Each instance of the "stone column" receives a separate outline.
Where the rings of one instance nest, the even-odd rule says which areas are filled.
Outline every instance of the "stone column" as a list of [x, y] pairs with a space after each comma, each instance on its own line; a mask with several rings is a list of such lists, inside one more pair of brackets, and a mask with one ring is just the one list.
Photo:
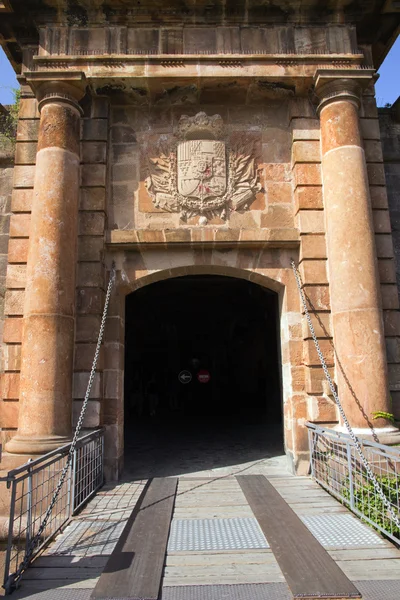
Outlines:
[[79, 147], [79, 132], [81, 109], [78, 102], [85, 92], [81, 74], [72, 74], [67, 81], [37, 81], [33, 74], [31, 83], [39, 100], [40, 124], [32, 207], [23, 326], [20, 384], [20, 411], [18, 434], [5, 446], [8, 453], [27, 454], [40, 454], [52, 450], [71, 440], [72, 424], [72, 380], [74, 337], [75, 285], [80, 156]]
[[[318, 108], [321, 128], [322, 175], [332, 322], [335, 350], [336, 372], [339, 396], [349, 421], [359, 435], [367, 436], [371, 433], [369, 423], [373, 424], [381, 441], [389, 442], [391, 437], [396, 437], [398, 430], [383, 419], [373, 420], [373, 413], [378, 411], [391, 412], [379, 279], [367, 171], [358, 116], [361, 91], [360, 82], [354, 79], [336, 78], [331, 75], [317, 74], [316, 92], [320, 100]], [[372, 79], [364, 77], [367, 84]]]

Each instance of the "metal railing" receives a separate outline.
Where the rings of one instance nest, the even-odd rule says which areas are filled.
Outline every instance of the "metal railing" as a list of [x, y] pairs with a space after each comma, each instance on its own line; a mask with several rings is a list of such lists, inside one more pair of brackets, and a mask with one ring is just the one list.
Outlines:
[[[4, 573], [4, 585], [5, 587], [10, 574], [15, 572], [22, 561], [30, 542], [38, 531], [52, 499], [62, 471], [66, 464], [71, 444], [67, 444], [59, 448], [10, 471], [7, 476], [0, 479], [7, 482], [7, 488], [11, 490], [9, 526]], [[48, 522], [32, 554], [32, 558], [46, 545], [80, 507], [92, 497], [103, 483], [104, 430], [100, 429], [83, 436], [77, 441], [72, 461]]]
[[[307, 423], [311, 462], [311, 469], [312, 477], [323, 487], [349, 507], [352, 511], [388, 537], [396, 543], [400, 544], [400, 530], [378, 494], [370, 476], [361, 461], [354, 443], [349, 435], [329, 429]], [[373, 474], [376, 478], [396, 515], [400, 515], [400, 448], [387, 446], [372, 441], [359, 439], [363, 452], [369, 463]]]

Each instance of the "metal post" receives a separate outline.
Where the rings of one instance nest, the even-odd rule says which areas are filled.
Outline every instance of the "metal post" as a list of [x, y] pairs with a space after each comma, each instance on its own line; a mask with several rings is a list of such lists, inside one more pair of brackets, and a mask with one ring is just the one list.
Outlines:
[[33, 489], [32, 482], [32, 471], [29, 463], [33, 462], [31, 457], [28, 461], [28, 468], [27, 466], [28, 474], [28, 481], [27, 504], [27, 512], [26, 535], [26, 549], [27, 551], [32, 535], [32, 487]]
[[346, 444], [346, 448], [348, 465], [349, 491], [350, 491], [350, 508], [354, 510], [354, 485], [353, 478], [352, 465], [351, 450], [351, 446], [349, 442], [347, 440]]
[[10, 509], [9, 523], [8, 538], [6, 554], [4, 570], [4, 587], [7, 595], [12, 592], [7, 584], [9, 577], [10, 573], [11, 553], [13, 545], [13, 533], [14, 525], [15, 507], [16, 487], [17, 483], [14, 478], [11, 483], [12, 487]]
[[71, 514], [74, 514], [75, 508], [75, 487], [76, 480], [75, 482], [76, 477], [77, 451], [76, 447], [74, 450], [72, 464], [70, 468], [71, 468], [71, 478], [72, 484], [71, 497], [72, 501], [71, 508]]
[[102, 431], [100, 435], [101, 450], [100, 467], [100, 476], [99, 481], [97, 485], [99, 486], [103, 485], [104, 481], [104, 431]]
[[314, 432], [310, 429], [308, 429], [308, 434], [309, 444], [310, 454], [311, 474], [312, 477], [315, 478], [314, 461], [314, 457], [313, 459], [314, 453], [314, 444], [313, 446]]

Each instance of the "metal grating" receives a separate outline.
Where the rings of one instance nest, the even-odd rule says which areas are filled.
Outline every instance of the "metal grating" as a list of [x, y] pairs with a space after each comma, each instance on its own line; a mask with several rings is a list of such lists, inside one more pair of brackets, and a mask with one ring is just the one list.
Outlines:
[[350, 514], [334, 514], [330, 515], [320, 515], [306, 516], [300, 517], [311, 532], [324, 547], [336, 548], [347, 547], [381, 546], [385, 544], [384, 540], [377, 535], [370, 527], [360, 522]]
[[69, 555], [83, 556], [110, 555], [114, 549], [117, 542], [126, 524], [126, 521], [114, 522], [85, 521], [81, 522], [77, 521], [73, 521], [65, 530], [62, 534], [58, 536], [54, 544], [46, 552], [47, 555], [52, 555], [71, 556]]
[[163, 589], [161, 599], [164, 600], [290, 600], [292, 597], [286, 583], [271, 583], [269, 584], [247, 584], [225, 585], [187, 586], [166, 587]]
[[359, 581], [354, 583], [361, 593], [363, 600], [398, 600], [400, 597], [400, 580], [385, 580], [381, 581]]
[[172, 520], [168, 547], [168, 552], [181, 551], [233, 550], [256, 548], [270, 548], [255, 518], [232, 518], [230, 519], [176, 519]]
[[30, 600], [89, 600], [93, 589], [54, 589], [35, 592], [29, 589], [30, 587], [28, 582], [25, 582], [20, 589], [12, 594], [13, 600], [21, 600], [26, 598]]

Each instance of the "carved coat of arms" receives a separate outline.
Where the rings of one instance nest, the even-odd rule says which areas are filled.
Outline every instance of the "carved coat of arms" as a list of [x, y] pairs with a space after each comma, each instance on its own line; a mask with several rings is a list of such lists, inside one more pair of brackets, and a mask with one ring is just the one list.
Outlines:
[[224, 140], [223, 121], [219, 115], [208, 117], [203, 111], [192, 117], [182, 116], [177, 127], [175, 142], [164, 148], [160, 145], [157, 158], [149, 158], [149, 176], [146, 181], [147, 190], [153, 199], [155, 206], [171, 212], [179, 212], [183, 220], [200, 214], [200, 224], [204, 224], [214, 216], [226, 218], [230, 210], [243, 208], [250, 203], [261, 187], [257, 180], [257, 175], [252, 148], [245, 145], [231, 149]]

